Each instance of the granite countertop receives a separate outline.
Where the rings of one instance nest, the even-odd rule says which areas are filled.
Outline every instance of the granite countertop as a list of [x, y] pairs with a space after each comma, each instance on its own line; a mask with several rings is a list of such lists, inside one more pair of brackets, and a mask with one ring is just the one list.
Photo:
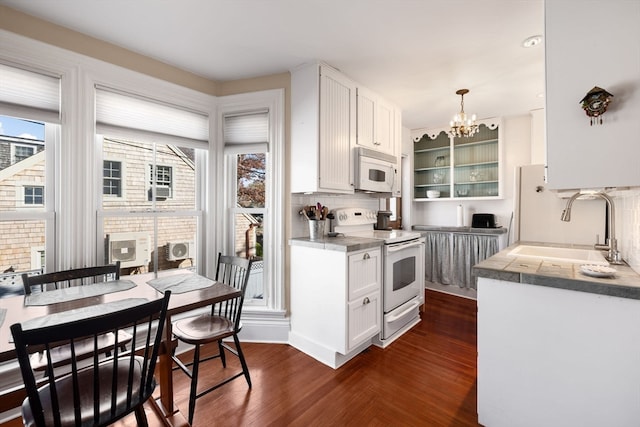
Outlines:
[[415, 225], [411, 228], [416, 231], [424, 231], [447, 232], [457, 233], [472, 234], [481, 234], [500, 235], [504, 234], [508, 232], [507, 228], [502, 227], [492, 228], [475, 228], [463, 226], [459, 227], [455, 226], [444, 226], [422, 225]]
[[592, 249], [592, 247], [523, 242], [519, 242], [499, 252], [493, 256], [473, 266], [473, 273], [478, 277], [488, 278], [519, 283], [535, 285], [632, 299], [640, 299], [640, 275], [627, 265], [610, 265], [616, 270], [616, 274], [612, 277], [603, 278], [587, 276], [580, 271], [580, 263], [561, 262], [525, 257], [509, 256], [509, 252], [521, 244], [540, 246], [569, 247], [585, 249]]
[[326, 235], [320, 240], [310, 240], [309, 237], [303, 237], [293, 238], [289, 240], [289, 245], [294, 246], [304, 246], [327, 250], [330, 250], [344, 252], [350, 252], [382, 246], [385, 241], [378, 239], [350, 236], [339, 235], [335, 237], [330, 237]]

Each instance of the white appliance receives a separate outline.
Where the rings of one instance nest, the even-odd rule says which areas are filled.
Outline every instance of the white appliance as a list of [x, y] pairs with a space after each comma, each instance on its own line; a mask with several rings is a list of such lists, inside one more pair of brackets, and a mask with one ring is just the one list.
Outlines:
[[136, 267], [145, 265], [150, 262], [149, 251], [149, 234], [142, 232], [132, 232], [130, 233], [110, 233], [108, 237], [108, 261], [110, 264], [120, 260], [120, 268]]
[[392, 192], [397, 176], [397, 160], [395, 156], [360, 147], [356, 153], [356, 165], [355, 169], [356, 179], [356, 190], [368, 192], [378, 192], [387, 193]]
[[544, 165], [528, 165], [519, 167], [516, 175], [518, 183], [518, 203], [516, 211], [517, 227], [516, 241], [594, 245], [598, 239], [603, 244], [606, 225], [605, 213], [606, 207], [605, 201], [600, 199], [590, 200], [578, 200], [573, 204], [571, 222], [561, 221], [561, 214], [567, 203], [568, 199], [575, 191], [559, 193], [548, 189], [544, 179]]
[[342, 208], [335, 211], [335, 232], [350, 236], [364, 237], [383, 240], [383, 272], [382, 295], [383, 318], [382, 331], [376, 344], [384, 347], [400, 336], [420, 321], [419, 308], [423, 301], [424, 293], [424, 275], [425, 241], [421, 234], [416, 232], [399, 230], [374, 230], [373, 226], [377, 221], [377, 213], [373, 210], [354, 208]]

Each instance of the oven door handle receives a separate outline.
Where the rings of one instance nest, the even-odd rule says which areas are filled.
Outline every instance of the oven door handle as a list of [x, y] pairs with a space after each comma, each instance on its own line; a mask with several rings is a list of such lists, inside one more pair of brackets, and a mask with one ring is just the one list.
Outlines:
[[414, 300], [409, 307], [399, 314], [392, 316], [391, 316], [386, 320], [390, 323], [395, 321], [401, 318], [420, 305], [418, 301]]
[[403, 250], [408, 248], [420, 246], [424, 244], [422, 241], [418, 240], [410, 242], [398, 244], [388, 245], [387, 247], [387, 251], [390, 252], [395, 252]]

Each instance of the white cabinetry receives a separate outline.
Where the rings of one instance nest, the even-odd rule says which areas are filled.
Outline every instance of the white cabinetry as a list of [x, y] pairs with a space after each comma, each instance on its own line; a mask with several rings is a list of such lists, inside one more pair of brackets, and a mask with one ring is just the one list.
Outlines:
[[351, 252], [345, 252], [293, 244], [291, 248], [291, 328], [289, 340], [291, 345], [333, 368], [337, 368], [370, 345], [373, 337], [380, 333], [381, 328], [382, 308], [381, 304], [382, 258], [381, 248], [377, 247]]
[[[594, 188], [640, 185], [639, 150], [637, 140], [640, 133], [640, 75], [640, 24], [640, 9], [638, 1], [618, 0], [596, 0], [588, 2], [588, 8], [583, 0], [545, 1], [546, 108], [548, 185], [553, 189]], [[581, 108], [580, 101], [596, 85], [612, 93], [614, 97], [603, 117], [603, 124], [590, 125], [589, 119]], [[603, 19], [615, 24], [605, 30], [600, 24]]]
[[357, 145], [376, 150], [385, 153], [397, 156], [400, 151], [399, 149], [400, 141], [397, 139], [396, 126], [400, 126], [400, 123], [396, 123], [396, 108], [381, 97], [373, 92], [363, 87], [357, 87], [357, 136], [356, 141]]
[[640, 329], [636, 327], [640, 319], [640, 301], [636, 300], [542, 286], [503, 281], [479, 277], [478, 282], [478, 319], [477, 324], [478, 368], [478, 420], [481, 425], [495, 427], [579, 426], [584, 427], [614, 426], [619, 427], [636, 427], [640, 418], [640, 368], [638, 362], [640, 351]]
[[291, 191], [295, 193], [307, 192], [354, 193], [354, 163], [352, 146], [355, 146], [356, 122], [356, 91], [354, 82], [334, 69], [324, 64], [311, 64], [292, 71], [291, 82]]

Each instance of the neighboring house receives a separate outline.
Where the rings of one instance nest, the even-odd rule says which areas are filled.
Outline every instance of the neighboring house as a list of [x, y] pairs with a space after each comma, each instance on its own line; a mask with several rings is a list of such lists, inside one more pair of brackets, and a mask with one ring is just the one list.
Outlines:
[[[152, 188], [152, 174], [155, 168], [156, 178], [156, 208], [170, 210], [193, 209], [195, 205], [195, 169], [192, 151], [171, 146], [164, 146], [156, 151], [156, 168], [152, 164], [152, 158], [147, 148], [139, 144], [105, 138], [103, 149], [103, 211], [147, 209], [151, 206]], [[7, 137], [0, 137], [0, 211], [15, 211], [44, 208], [45, 164], [44, 142], [40, 141], [31, 142]], [[45, 230], [43, 221], [17, 221], [0, 221], [0, 234], [2, 238], [0, 245], [0, 273], [8, 268], [17, 272], [38, 269], [44, 265]], [[194, 249], [196, 226], [195, 219], [175, 217], [171, 218], [159, 218], [157, 243], [159, 269], [193, 265]], [[148, 255], [138, 266], [136, 262], [123, 262], [125, 272], [152, 270], [153, 250], [151, 245], [154, 227], [152, 218], [130, 217], [110, 217], [105, 213], [104, 225], [106, 262], [116, 261], [110, 255], [109, 240], [126, 240], [144, 235], [149, 246]], [[186, 244], [176, 249], [170, 258], [167, 254], [169, 241], [173, 247], [180, 243]]]
[[[42, 209], [44, 205], [44, 142], [0, 135], [0, 211], [14, 211], [30, 209]], [[45, 237], [44, 222], [37, 220], [31, 221], [0, 221], [0, 235], [2, 239], [0, 246], [0, 273], [6, 270], [23, 271], [38, 269], [43, 266]]]
[[[192, 150], [164, 145], [158, 147], [155, 153], [156, 167], [153, 166], [153, 155], [148, 146], [134, 142], [105, 138], [103, 146], [103, 208], [105, 213], [104, 228], [106, 262], [120, 260], [124, 266], [124, 273], [153, 271], [154, 250], [158, 250], [158, 270], [194, 265], [196, 222], [195, 218], [181, 217], [158, 217], [157, 247], [153, 248], [152, 241], [154, 226], [154, 218], [133, 216], [125, 217], [107, 217], [108, 210], [139, 210], [150, 209], [152, 205], [152, 174], [155, 170], [156, 188], [156, 209], [176, 211], [181, 210], [193, 210], [195, 206], [195, 167]], [[133, 236], [137, 241], [136, 245], [148, 245], [148, 254], [135, 247], [136, 256], [127, 257], [131, 252], [130, 247], [123, 249], [122, 245], [128, 245]], [[171, 251], [170, 257], [166, 251]]]

